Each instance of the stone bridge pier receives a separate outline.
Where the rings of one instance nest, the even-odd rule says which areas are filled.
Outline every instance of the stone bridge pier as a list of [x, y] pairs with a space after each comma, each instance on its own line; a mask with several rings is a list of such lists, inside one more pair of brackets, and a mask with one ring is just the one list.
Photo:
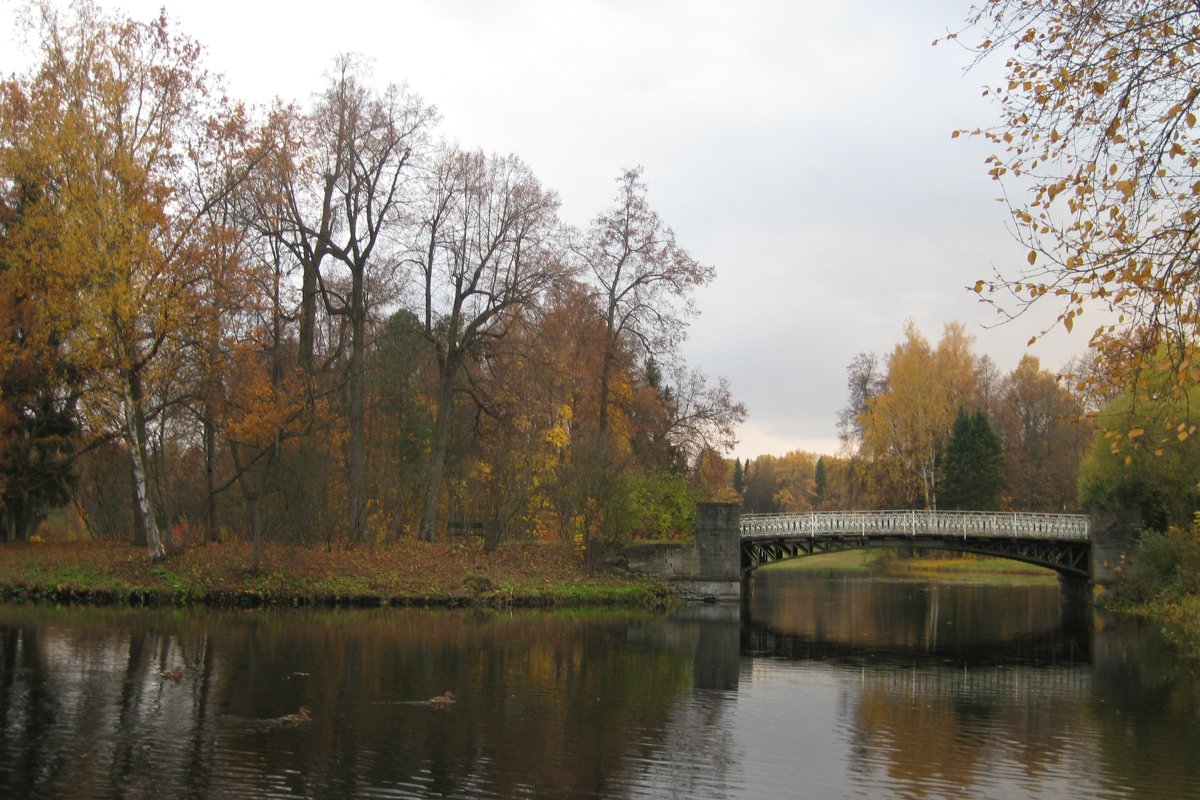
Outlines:
[[697, 508], [694, 542], [637, 543], [624, 547], [621, 554], [630, 571], [662, 577], [669, 581], [679, 594], [690, 599], [709, 601], [739, 601], [742, 592], [740, 523], [737, 505], [728, 503], [700, 503]]
[[1141, 519], [1138, 510], [1127, 510], [1094, 512], [1091, 516], [1091, 547], [1090, 562], [1091, 582], [1102, 586], [1114, 584], [1127, 575], [1132, 565], [1134, 553], [1140, 533]]

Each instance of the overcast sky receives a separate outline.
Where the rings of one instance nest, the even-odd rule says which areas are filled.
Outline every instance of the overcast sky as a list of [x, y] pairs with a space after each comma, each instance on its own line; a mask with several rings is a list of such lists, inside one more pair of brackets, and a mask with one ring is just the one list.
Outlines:
[[[357, 52], [371, 59], [376, 83], [404, 82], [442, 112], [442, 133], [466, 147], [519, 155], [562, 199], [562, 219], [581, 228], [611, 203], [623, 168], [642, 165], [650, 202], [694, 257], [716, 267], [717, 279], [697, 296], [700, 312], [684, 350], [689, 363], [714, 376], [725, 376], [750, 412], [735, 453], [742, 457], [800, 449], [835, 453], [837, 411], [846, 404], [846, 365], [862, 350], [884, 356], [899, 342], [909, 317], [934, 342], [948, 320], [962, 321], [1004, 373], [1011, 370], [1052, 314], [1043, 313], [994, 328], [995, 314], [964, 287], [1022, 264], [1024, 251], [1006, 232], [1007, 213], [984, 165], [985, 145], [949, 133], [994, 122], [997, 110], [980, 94], [985, 72], [963, 73], [970, 56], [957, 46], [930, 46], [935, 37], [962, 26], [970, 0], [669, 0], [339, 0], [274, 2], [241, 0], [125, 0], [102, 5], [148, 21], [162, 4], [181, 30], [207, 46], [206, 67], [223, 75], [230, 96], [264, 104], [276, 96], [304, 102], [321, 87], [337, 53]], [[1086, 339], [1058, 330], [1031, 350], [1052, 370], [1086, 347]], [[11, 22], [17, 2], [0, 0], [0, 73], [18, 67]]]

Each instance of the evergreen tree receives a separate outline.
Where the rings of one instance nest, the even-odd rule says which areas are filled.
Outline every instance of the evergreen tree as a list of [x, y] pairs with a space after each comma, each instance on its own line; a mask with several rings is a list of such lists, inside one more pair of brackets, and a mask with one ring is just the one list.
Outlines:
[[960, 409], [956, 418], [947, 447], [943, 467], [941, 502], [942, 509], [991, 510], [999, 508], [1001, 493], [1004, 487], [1003, 453], [1001, 444], [991, 425], [985, 412], [978, 410], [970, 412]]
[[735, 457], [733, 467], [732, 484], [734, 489], [740, 497], [744, 494], [744, 474], [740, 460]]

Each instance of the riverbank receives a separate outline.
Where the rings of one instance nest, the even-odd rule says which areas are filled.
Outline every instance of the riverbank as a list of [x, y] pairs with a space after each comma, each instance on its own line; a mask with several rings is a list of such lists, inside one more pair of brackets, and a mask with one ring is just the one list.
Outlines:
[[253, 606], [268, 605], [320, 605], [569, 606], [609, 604], [658, 605], [670, 600], [664, 583], [618, 573], [586, 573], [568, 544], [536, 542], [503, 545], [486, 554], [478, 544], [451, 545], [404, 541], [347, 550], [275, 545], [264, 547], [259, 573], [252, 575], [250, 545], [235, 543], [209, 544], [193, 547], [158, 564], [148, 562], [144, 549], [117, 543], [20, 543], [0, 546], [0, 598], [9, 601], [79, 602], [96, 604]]
[[1181, 655], [1193, 659], [1200, 659], [1200, 595], [1185, 595], [1179, 598], [1168, 600], [1158, 600], [1146, 603], [1127, 603], [1119, 599], [1108, 601], [1102, 597], [1099, 602], [1107, 610], [1124, 615], [1140, 617], [1150, 621], [1158, 627], [1164, 638], [1176, 648]]

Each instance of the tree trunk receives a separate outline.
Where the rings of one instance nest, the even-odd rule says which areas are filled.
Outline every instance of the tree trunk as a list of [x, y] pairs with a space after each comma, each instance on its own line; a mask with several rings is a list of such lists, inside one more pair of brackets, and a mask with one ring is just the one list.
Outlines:
[[317, 263], [307, 263], [303, 263], [302, 289], [298, 342], [299, 346], [298, 363], [305, 375], [311, 377], [314, 370], [314, 338], [317, 292]]
[[[352, 306], [351, 310], [352, 332], [350, 371], [350, 407], [349, 412], [350, 434], [350, 464], [349, 487], [350, 543], [357, 543], [366, 537], [366, 463], [364, 382], [365, 320], [366, 316], [361, 269], [354, 271], [352, 286]], [[369, 544], [374, 544], [373, 535]]]
[[147, 546], [146, 529], [143, 510], [138, 498], [138, 483], [133, 459], [129, 458], [130, 474], [130, 499], [132, 511], [132, 542], [134, 546], [141, 547]]
[[148, 481], [145, 442], [145, 424], [140, 402], [141, 398], [140, 383], [137, 376], [127, 371], [122, 371], [122, 406], [125, 438], [130, 454], [136, 504], [141, 516], [150, 561], [161, 561], [166, 555]]
[[598, 429], [602, 432], [606, 431], [608, 426], [608, 406], [609, 384], [609, 361], [606, 356], [601, 374], [598, 421]]
[[252, 555], [251, 574], [259, 575], [261, 560], [262, 524], [261, 504], [262, 492], [261, 488], [255, 495], [252, 502]]
[[206, 400], [204, 414], [205, 467], [206, 489], [206, 516], [207, 540], [212, 543], [218, 542], [220, 538], [220, 526], [216, 487], [216, 426], [211, 405]]
[[424, 541], [434, 541], [434, 537], [447, 453], [449, 448], [450, 420], [452, 409], [454, 389], [454, 370], [458, 363], [448, 358], [442, 381], [436, 421], [434, 429], [430, 457], [430, 462], [420, 534], [420, 539]]
[[610, 334], [606, 338], [606, 344], [602, 362], [600, 381], [600, 390], [598, 416], [598, 425], [601, 435], [608, 430], [609, 400], [612, 365], [615, 359], [615, 345]]

